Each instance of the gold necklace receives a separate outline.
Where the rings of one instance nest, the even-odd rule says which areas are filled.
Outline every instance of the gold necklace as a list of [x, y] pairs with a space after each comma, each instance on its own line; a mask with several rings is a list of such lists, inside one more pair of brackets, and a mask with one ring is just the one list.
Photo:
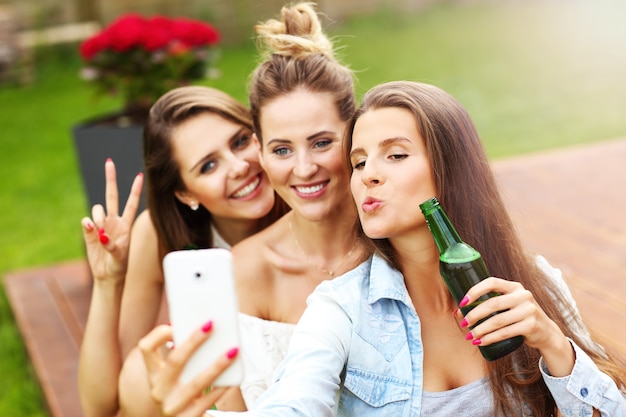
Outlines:
[[350, 250], [344, 258], [344, 261], [339, 264], [335, 270], [330, 270], [326, 269], [319, 265], [313, 262], [309, 257], [299, 242], [295, 234], [292, 224], [292, 219], [289, 219], [288, 224], [292, 237], [296, 245], [302, 253], [307, 261], [308, 264], [314, 267], [323, 272], [331, 277], [335, 277], [335, 272], [350, 258], [354, 250], [354, 247]]

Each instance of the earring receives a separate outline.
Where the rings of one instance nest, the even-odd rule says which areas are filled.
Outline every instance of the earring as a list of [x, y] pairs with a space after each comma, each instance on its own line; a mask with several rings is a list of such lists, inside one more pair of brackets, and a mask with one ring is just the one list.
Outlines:
[[194, 200], [189, 203], [189, 206], [193, 211], [197, 211], [199, 207], [199, 205], [197, 201]]

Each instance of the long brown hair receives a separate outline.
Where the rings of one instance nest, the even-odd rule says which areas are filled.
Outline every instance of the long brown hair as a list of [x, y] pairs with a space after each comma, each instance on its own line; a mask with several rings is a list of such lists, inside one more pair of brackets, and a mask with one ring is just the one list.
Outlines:
[[[174, 89], [163, 95], [152, 107], [144, 127], [143, 144], [147, 186], [147, 203], [159, 241], [159, 251], [162, 257], [168, 252], [191, 246], [201, 248], [208, 248], [213, 246], [210, 229], [212, 217], [211, 213], [201, 206], [195, 212], [179, 201], [174, 192], [186, 190], [180, 174], [180, 168], [173, 157], [172, 132], [181, 123], [203, 112], [213, 113], [251, 130], [252, 123], [249, 111], [246, 107], [224, 92], [209, 87], [197, 86], [187, 86]], [[268, 225], [285, 212], [285, 205], [277, 195], [276, 202], [272, 211], [263, 218], [262, 226]], [[207, 132], [208, 141], [211, 133]]]
[[320, 21], [312, 3], [301, 3], [291, 6], [286, 6], [281, 9], [281, 21], [272, 19], [254, 26], [258, 34], [258, 45], [263, 60], [251, 75], [249, 86], [249, 100], [254, 129], [258, 138], [262, 143], [262, 134], [260, 124], [260, 115], [263, 105], [273, 99], [301, 88], [314, 92], [330, 93], [334, 98], [341, 120], [346, 121], [353, 115], [356, 105], [352, 72], [335, 58], [332, 43], [323, 32]]
[[[395, 107], [409, 110], [415, 117], [418, 130], [425, 142], [428, 158], [431, 164], [438, 199], [461, 236], [482, 254], [492, 275], [519, 282], [530, 292], [547, 315], [559, 326], [562, 331], [587, 353], [604, 372], [611, 376], [623, 390], [626, 386], [626, 376], [623, 370], [595, 341], [581, 337], [576, 328], [581, 324], [568, 322], [566, 312], [572, 317], [577, 317], [562, 292], [537, 266], [532, 256], [525, 252], [501, 197], [480, 138], [469, 115], [459, 102], [446, 92], [432, 85], [403, 81], [397, 81], [379, 85], [369, 90], [347, 128], [345, 144], [347, 157], [352, 145], [352, 133], [356, 122], [361, 115], [372, 109]], [[488, 362], [490, 382], [496, 408], [496, 415], [512, 416], [520, 406], [529, 409], [535, 417], [556, 415], [556, 405], [543, 380], [538, 365], [540, 357], [538, 350], [524, 346], [498, 361]], [[395, 267], [399, 268], [393, 248], [387, 239], [369, 241], [378, 253]]]

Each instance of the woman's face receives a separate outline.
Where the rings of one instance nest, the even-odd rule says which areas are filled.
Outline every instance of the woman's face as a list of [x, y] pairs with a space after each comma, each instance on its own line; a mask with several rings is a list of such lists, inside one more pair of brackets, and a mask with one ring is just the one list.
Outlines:
[[270, 101], [261, 108], [260, 123], [263, 134], [263, 144], [261, 162], [274, 189], [292, 209], [312, 221], [320, 220], [331, 214], [341, 205], [350, 202], [349, 187], [349, 175], [343, 161], [342, 150], [342, 137], [346, 124], [340, 118], [335, 104], [331, 95], [327, 93], [314, 93], [301, 89]]
[[188, 205], [194, 200], [211, 212], [213, 216], [234, 219], [257, 219], [266, 215], [274, 206], [274, 193], [258, 161], [258, 153], [253, 142], [251, 132], [248, 128], [230, 121], [214, 113], [205, 112], [186, 120], [174, 129], [172, 136], [173, 156], [180, 168], [180, 174], [187, 190], [176, 192], [179, 200]]
[[374, 239], [393, 238], [412, 231], [426, 224], [418, 205], [436, 194], [430, 162], [427, 157], [424, 141], [418, 131], [414, 115], [410, 111], [400, 108], [381, 108], [367, 111], [357, 121], [354, 128], [350, 158], [353, 171], [351, 178], [351, 188], [363, 229], [367, 236]]

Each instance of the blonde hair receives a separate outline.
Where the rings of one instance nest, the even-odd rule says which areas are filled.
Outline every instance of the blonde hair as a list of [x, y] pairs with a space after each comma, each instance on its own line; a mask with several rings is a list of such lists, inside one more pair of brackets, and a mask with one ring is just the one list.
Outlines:
[[251, 74], [249, 86], [249, 99], [254, 131], [261, 142], [262, 134], [259, 121], [261, 110], [264, 104], [273, 99], [301, 88], [314, 92], [331, 94], [341, 120], [348, 121], [355, 110], [356, 104], [352, 71], [346, 66], [340, 63], [335, 57], [333, 44], [323, 31], [314, 3], [306, 2], [285, 6], [281, 10], [281, 20], [272, 19], [256, 25], [255, 29], [258, 35], [257, 42], [262, 61]]
[[334, 60], [333, 44], [323, 32], [321, 23], [318, 18], [314, 9], [314, 3], [301, 3], [291, 7], [285, 5], [281, 10], [282, 21], [272, 19], [260, 24], [256, 25], [255, 29], [258, 35], [257, 46], [263, 58], [267, 59], [273, 54], [292, 57], [296, 59], [303, 59], [310, 55], [317, 54], [322, 54]]

